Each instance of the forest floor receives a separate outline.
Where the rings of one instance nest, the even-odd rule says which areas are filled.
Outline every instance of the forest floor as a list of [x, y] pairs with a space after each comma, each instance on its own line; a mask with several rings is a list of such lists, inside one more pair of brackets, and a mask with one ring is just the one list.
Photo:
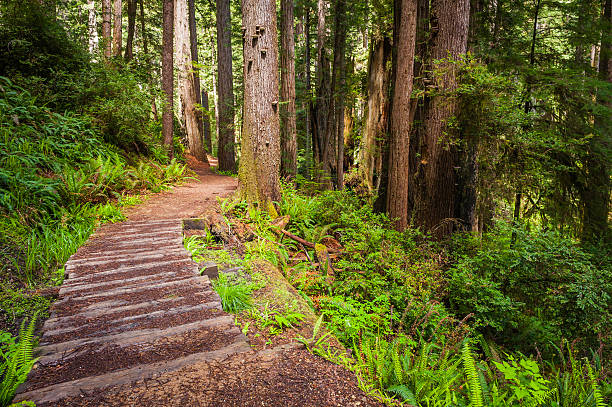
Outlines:
[[198, 275], [198, 267], [183, 248], [183, 218], [198, 218], [219, 210], [216, 198], [230, 195], [238, 187], [235, 178], [215, 174], [207, 165], [190, 160], [189, 165], [198, 177], [167, 192], [151, 196], [145, 203], [129, 210], [125, 222], [102, 226], [67, 263], [67, 277], [59, 292], [59, 300], [52, 306], [50, 319], [46, 321], [39, 351], [41, 357], [15, 400], [31, 400], [41, 406], [380, 406], [360, 390], [355, 376], [345, 369], [310, 353], [295, 340], [265, 341], [251, 332], [246, 336], [235, 324], [238, 319], [222, 311], [218, 295], [213, 291], [208, 277]]

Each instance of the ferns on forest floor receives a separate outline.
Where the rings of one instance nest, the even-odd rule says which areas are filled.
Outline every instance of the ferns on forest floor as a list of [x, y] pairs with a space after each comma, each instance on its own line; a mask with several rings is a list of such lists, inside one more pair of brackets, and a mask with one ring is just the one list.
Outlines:
[[19, 385], [25, 381], [28, 374], [36, 361], [33, 357], [33, 351], [35, 343], [34, 332], [37, 316], [35, 314], [26, 325], [26, 318], [22, 322], [20, 332], [16, 343], [11, 334], [0, 332], [0, 407], [6, 406], [10, 404]]

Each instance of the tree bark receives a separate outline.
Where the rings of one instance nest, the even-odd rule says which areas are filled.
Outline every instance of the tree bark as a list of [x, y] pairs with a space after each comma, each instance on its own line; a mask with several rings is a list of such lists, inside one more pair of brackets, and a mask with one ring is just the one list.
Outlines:
[[311, 68], [310, 45], [310, 8], [307, 4], [305, 7], [305, 22], [304, 26], [305, 34], [305, 68], [305, 91], [307, 103], [305, 111], [306, 154], [309, 169], [311, 168], [312, 158], [312, 143], [310, 126], [311, 106]]
[[416, 42], [417, 4], [416, 0], [395, 0], [400, 2], [400, 8], [396, 7], [396, 24], [398, 42], [396, 69], [394, 81], [390, 123], [389, 169], [388, 176], [387, 202], [386, 206], [388, 214], [394, 221], [395, 229], [402, 231], [408, 226], [408, 189], [409, 167], [409, 148], [411, 125], [411, 117], [410, 113], [413, 82], [414, 57]]
[[297, 135], [296, 131], [295, 86], [295, 55], [294, 32], [294, 11], [293, 0], [281, 0], [281, 93], [280, 117], [281, 123], [281, 149], [282, 153], [281, 164], [281, 176], [289, 178], [294, 178], [297, 172]]
[[346, 65], [345, 57], [346, 39], [346, 0], [337, 0], [335, 10], [334, 60], [333, 65], [332, 84], [333, 100], [332, 104], [334, 117], [332, 131], [334, 132], [329, 135], [330, 142], [334, 142], [336, 149], [335, 165], [336, 169], [336, 187], [339, 191], [343, 188], [344, 168], [344, 117], [345, 103], [344, 99], [345, 93]]
[[204, 140], [205, 146], [209, 154], [212, 154], [212, 145], [211, 132], [209, 112], [209, 100], [207, 91], [202, 91], [201, 96], [203, 112], [203, 124]]
[[114, 0], [113, 7], [113, 55], [116, 57], [121, 57], [122, 49], [122, 0]]
[[173, 35], [174, 13], [174, 0], [163, 0], [163, 23], [162, 46], [162, 90], [164, 94], [164, 101], [162, 117], [162, 130], [164, 145], [168, 152], [169, 157], [173, 158], [173, 96], [174, 92], [173, 69]]
[[112, 52], [112, 40], [111, 25], [112, 15], [111, 4], [111, 0], [102, 0], [102, 16], [103, 20], [102, 27], [102, 36], [104, 48], [104, 56], [106, 59], [110, 59]]
[[136, 17], [137, 9], [137, 0], [128, 0], [128, 7], [127, 11], [128, 15], [128, 33], [126, 43], [126, 47], [125, 51], [124, 58], [127, 62], [131, 61], [133, 57], [133, 44], [135, 28]]
[[95, 0], [88, 0], [88, 24], [89, 41], [88, 43], [89, 47], [89, 51], [92, 55], [98, 51], [98, 46], [99, 42], [97, 28], [97, 17]]
[[332, 189], [329, 163], [327, 158], [329, 147], [328, 133], [331, 89], [330, 88], [330, 72], [329, 59], [326, 47], [326, 29], [325, 25], [327, 10], [329, 5], [327, 0], [318, 0], [317, 13], [317, 42], [316, 85], [316, 100], [311, 113], [313, 141], [313, 153], [315, 160], [315, 180], [323, 187]]
[[234, 148], [234, 110], [232, 64], [231, 35], [230, 5], [229, 0], [219, 0], [216, 2], [217, 24], [218, 74], [217, 80], [218, 112], [219, 119], [218, 124], [218, 168], [223, 171], [236, 171], [236, 166]]
[[[195, 112], [195, 118], [197, 122], [200, 136], [204, 136], [204, 129], [201, 94], [201, 87], [199, 69], [196, 65], [199, 63], [198, 50], [198, 44], [195, 13], [195, 0], [188, 0], [189, 26], [190, 47], [193, 66], [193, 78], [195, 97], [195, 103], [200, 107], [196, 107]], [[206, 148], [206, 144], [204, 141], [204, 148]], [[210, 152], [210, 148], [206, 151]], [[206, 158], [205, 162], [208, 162]]]
[[270, 208], [272, 202], [280, 199], [279, 173], [280, 167], [280, 142], [278, 84], [278, 66], [276, 12], [275, 0], [243, 0], [242, 7], [244, 71], [244, 120], [241, 149], [240, 174], [241, 192], [248, 201], [253, 203], [257, 202]]
[[202, 136], [197, 118], [196, 105], [196, 92], [192, 67], [192, 54], [189, 25], [188, 8], [187, 0], [175, 0], [175, 45], [178, 74], [178, 84], [182, 110], [182, 116], [187, 136], [189, 152], [197, 159], [203, 162], [207, 162], [206, 152], [204, 148]]
[[[455, 169], [458, 161], [456, 150], [451, 143], [457, 140], [458, 134], [448, 123], [451, 118], [457, 116], [457, 100], [447, 95], [458, 87], [456, 68], [452, 63], [442, 61], [434, 66], [434, 83], [438, 90], [445, 95], [432, 97], [427, 112], [425, 126], [425, 143], [422, 159], [425, 163], [425, 200], [421, 202], [422, 210], [418, 219], [419, 224], [437, 238], [445, 237], [453, 231], [457, 219], [455, 211], [457, 190], [456, 186], [457, 176]], [[470, 0], [432, 0], [432, 38], [431, 57], [432, 61], [451, 58], [456, 59], [467, 51]]]
[[387, 67], [391, 54], [391, 40], [383, 35], [381, 38], [375, 38], [370, 41], [370, 46], [368, 62], [367, 109], [366, 121], [361, 144], [360, 157], [360, 165], [365, 183], [370, 193], [377, 194], [376, 178], [380, 178], [382, 166], [382, 151], [388, 130], [389, 99], [388, 94], [390, 75], [390, 71]]

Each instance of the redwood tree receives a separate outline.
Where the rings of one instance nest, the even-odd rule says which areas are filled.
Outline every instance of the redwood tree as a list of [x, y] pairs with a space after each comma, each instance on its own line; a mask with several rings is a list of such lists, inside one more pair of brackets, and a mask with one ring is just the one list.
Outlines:
[[121, 56], [122, 50], [122, 0], [114, 0], [113, 9], [113, 55], [119, 57]]
[[111, 57], [112, 51], [112, 40], [111, 25], [112, 15], [111, 4], [111, 0], [102, 0], [102, 20], [103, 18], [102, 27], [102, 36], [104, 48], [104, 56], [107, 60]]
[[216, 3], [216, 10], [217, 20], [216, 24], [217, 30], [218, 68], [217, 86], [218, 100], [218, 169], [225, 171], [235, 171], [236, 166], [234, 148], [234, 105], [232, 63], [231, 34], [230, 0], [218, 0]]
[[408, 225], [408, 192], [409, 164], [409, 148], [411, 124], [411, 117], [410, 113], [415, 49], [417, 14], [417, 0], [395, 0], [399, 3], [395, 6], [395, 24], [397, 43], [396, 67], [394, 73], [393, 94], [391, 111], [388, 179], [386, 208], [390, 217], [395, 220], [395, 228], [403, 231]]
[[173, 95], [174, 91], [173, 74], [173, 35], [174, 13], [174, 0], [163, 0], [163, 23], [162, 46], [162, 90], [164, 94], [164, 101], [162, 117], [162, 130], [164, 146], [167, 148], [169, 157], [173, 158]]
[[295, 55], [294, 32], [294, 11], [293, 0], [281, 0], [281, 56], [280, 60], [281, 64], [281, 102], [280, 109], [281, 131], [281, 148], [282, 152], [281, 167], [281, 174], [285, 177], [295, 177], [297, 170], [297, 135], [296, 131], [295, 84]]
[[133, 45], [135, 29], [136, 18], [137, 8], [137, 0], [128, 0], [127, 12], [128, 14], [128, 32], [124, 57], [125, 60], [129, 62], [133, 57]]
[[279, 176], [280, 162], [280, 143], [278, 87], [278, 67], [276, 13], [275, 0], [243, 0], [242, 7], [244, 71], [244, 123], [241, 148], [240, 172], [241, 192], [248, 201], [268, 205], [280, 198]]

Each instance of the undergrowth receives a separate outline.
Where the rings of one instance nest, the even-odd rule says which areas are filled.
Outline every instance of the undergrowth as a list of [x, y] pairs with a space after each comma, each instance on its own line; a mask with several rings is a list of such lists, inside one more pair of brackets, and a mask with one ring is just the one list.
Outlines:
[[[301, 195], [292, 185], [285, 184], [276, 219], [244, 202], [228, 199], [220, 206], [230, 225], [233, 219], [248, 225], [254, 237], [246, 244], [245, 264], [249, 263], [249, 257], [265, 259], [275, 264], [321, 315], [317, 330], [324, 324], [351, 352], [345, 353], [327, 345], [326, 334], [301, 339], [309, 350], [345, 366], [356, 373], [362, 389], [391, 405], [398, 402], [416, 406], [600, 406], [609, 401], [612, 394], [607, 359], [610, 342], [610, 266], [569, 239], [552, 232], [528, 231], [520, 226], [514, 230], [521, 242], [511, 245], [512, 227], [501, 220], [493, 231], [482, 235], [457, 235], [452, 241], [437, 243], [413, 229], [400, 233], [392, 229], [388, 219], [350, 192], [325, 192], [313, 197]], [[308, 241], [313, 247], [304, 246], [279, 231], [278, 224], [288, 232]], [[546, 281], [554, 281], [554, 289], [547, 289]]]

